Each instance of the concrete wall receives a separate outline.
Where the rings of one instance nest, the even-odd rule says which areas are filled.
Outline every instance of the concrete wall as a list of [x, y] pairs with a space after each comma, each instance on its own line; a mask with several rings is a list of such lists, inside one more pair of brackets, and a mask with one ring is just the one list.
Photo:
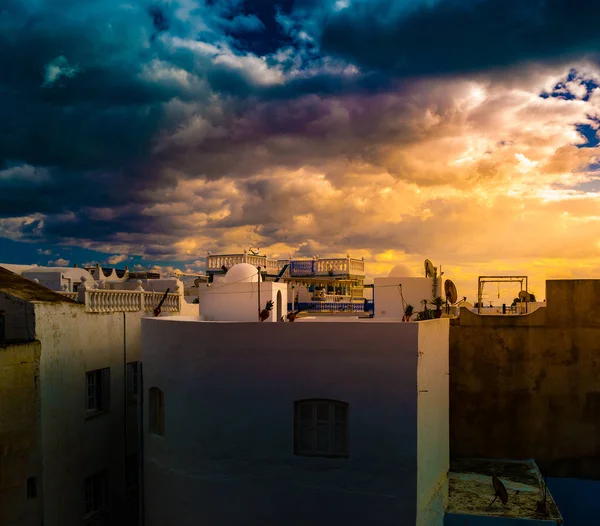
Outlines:
[[22, 300], [6, 293], [0, 291], [0, 311], [4, 311], [5, 325], [5, 336], [6, 340], [33, 340], [35, 333], [35, 321], [33, 304]]
[[[199, 305], [200, 311], [206, 320], [227, 321], [258, 321], [258, 283], [242, 283], [233, 284], [225, 283], [217, 284], [213, 283], [211, 287], [203, 286], [199, 287]], [[287, 313], [287, 283], [261, 282], [261, 309], [265, 308], [266, 303], [270, 300], [274, 303], [273, 308], [267, 322], [278, 322], [277, 310], [277, 293], [281, 292], [281, 315], [285, 317]]]
[[597, 523], [600, 515], [600, 500], [597, 498], [600, 493], [600, 480], [566, 479], [568, 478], [549, 478], [547, 482], [549, 490], [557, 504], [564, 519], [564, 526], [592, 525]]
[[417, 432], [418, 454], [417, 505], [419, 512], [417, 524], [424, 526], [442, 526], [444, 522], [444, 514], [448, 501], [448, 471], [450, 466], [449, 441], [449, 345], [448, 337], [449, 318], [419, 322], [418, 347], [418, 425]]
[[[39, 435], [40, 431], [39, 418], [40, 404], [38, 374], [41, 344], [34, 341], [0, 346], [0, 525], [5, 526], [38, 526], [42, 520], [42, 474], [41, 459], [39, 455]], [[27, 499], [27, 481], [28, 477], [36, 477], [37, 498]]]
[[[386, 318], [401, 319], [404, 314], [404, 310], [399, 285], [402, 285], [402, 295], [406, 303], [414, 306], [414, 314], [423, 309], [422, 300], [426, 299], [429, 301], [433, 301], [433, 290], [434, 278], [405, 277], [407, 278], [390, 277], [386, 278], [374, 278], [374, 284], [375, 288], [374, 293], [375, 317], [380, 318]], [[437, 295], [444, 298], [444, 291], [442, 285], [442, 278], [437, 278]], [[427, 308], [435, 308], [431, 304]]]
[[[149, 387], [158, 387], [165, 392], [165, 435], [159, 437], [144, 430], [146, 525], [169, 524], [176, 509], [179, 526], [198, 524], [259, 525], [270, 524], [415, 524], [417, 519], [417, 490], [422, 489], [428, 500], [447, 470], [447, 452], [443, 452], [447, 415], [435, 423], [436, 414], [442, 413], [449, 402], [443, 396], [444, 380], [439, 377], [446, 364], [443, 354], [447, 347], [447, 319], [415, 323], [340, 322], [288, 324], [230, 323], [206, 323], [173, 319], [143, 319], [144, 403], [147, 408]], [[309, 458], [293, 455], [294, 401], [306, 398], [330, 398], [349, 402], [350, 458], [346, 459]], [[417, 365], [419, 348], [424, 353], [421, 383], [431, 390], [431, 397], [419, 410], [417, 396]], [[427, 444], [435, 444], [430, 460], [425, 450], [417, 455], [417, 435]], [[417, 482], [417, 459], [428, 472]], [[417, 411], [422, 413], [424, 426], [417, 430]], [[422, 329], [427, 335], [418, 337]]]
[[547, 282], [547, 306], [525, 316], [478, 316], [462, 308], [458, 326], [450, 327], [451, 411], [451, 454], [458, 457], [534, 458], [543, 472], [560, 477], [600, 478], [600, 326], [600, 280], [555, 280]]

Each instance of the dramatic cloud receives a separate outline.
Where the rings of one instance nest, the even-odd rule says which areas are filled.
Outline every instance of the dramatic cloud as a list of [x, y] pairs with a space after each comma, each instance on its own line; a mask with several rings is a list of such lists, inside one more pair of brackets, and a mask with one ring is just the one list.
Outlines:
[[397, 262], [420, 274], [423, 257], [430, 257], [471, 294], [477, 274], [504, 272], [535, 273], [534, 286], [541, 291], [546, 276], [593, 276], [600, 268], [600, 99], [599, 34], [593, 24], [600, 8], [555, 1], [536, 2], [525, 8], [517, 2], [447, 0], [403, 2], [357, 0], [280, 2], [187, 0], [125, 4], [108, 0], [49, 2], [8, 2], [0, 9], [0, 102], [3, 125], [0, 129], [0, 236], [10, 240], [45, 245], [67, 247], [73, 263], [94, 259], [110, 265], [125, 264], [189, 272], [201, 271], [206, 251], [238, 251], [253, 245], [274, 257], [350, 254], [367, 259], [369, 275], [385, 275]]
[[48, 266], [53, 266], [64, 267], [69, 265], [69, 260], [67, 260], [63, 258], [59, 258], [55, 260], [51, 260], [47, 262]]
[[117, 265], [129, 259], [127, 255], [126, 255], [120, 254], [122, 255], [115, 255], [111, 256], [104, 261], [104, 264], [109, 265]]

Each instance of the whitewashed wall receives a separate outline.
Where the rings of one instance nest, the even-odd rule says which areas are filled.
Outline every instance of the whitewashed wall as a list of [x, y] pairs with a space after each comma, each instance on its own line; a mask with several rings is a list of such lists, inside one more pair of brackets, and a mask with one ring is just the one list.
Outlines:
[[[42, 450], [44, 461], [44, 526], [57, 526], [83, 523], [84, 509], [83, 489], [85, 477], [105, 468], [109, 470], [111, 488], [117, 496], [124, 496], [124, 411], [128, 412], [129, 438], [129, 452], [136, 451], [136, 405], [124, 405], [124, 362], [140, 360], [140, 321], [144, 313], [121, 313], [99, 314], [85, 313], [83, 305], [55, 304], [36, 304], [36, 336], [42, 343], [40, 366], [42, 409]], [[86, 371], [110, 367], [110, 412], [85, 419]]]
[[449, 442], [449, 318], [444, 319], [418, 322], [419, 327], [418, 344], [419, 351], [418, 362], [418, 427], [417, 431], [418, 459], [417, 505], [419, 511], [417, 525], [422, 526], [444, 526], [444, 514], [448, 500]]
[[[434, 377], [443, 366], [435, 357], [447, 351], [448, 320], [434, 320], [423, 323], [402, 323], [370, 321], [284, 324], [198, 322], [191, 319], [146, 319], [142, 321], [145, 407], [148, 403], [148, 389], [159, 386], [165, 393], [165, 436], [149, 435], [146, 420], [144, 432], [145, 456], [146, 524], [152, 526], [171, 524], [176, 516], [178, 526], [205, 524], [250, 525], [417, 524], [417, 487], [430, 492], [436, 474], [445, 470], [444, 442], [437, 446], [436, 459], [443, 457], [442, 467], [432, 460], [429, 475], [417, 484], [418, 350], [431, 354], [431, 366], [424, 375], [438, 400], [444, 381]], [[294, 401], [312, 397], [337, 399], [349, 403], [350, 459], [303, 458], [293, 454]], [[439, 412], [445, 414], [439, 427], [447, 426], [447, 391]], [[432, 420], [427, 425], [437, 437], [438, 429]], [[422, 328], [432, 334], [420, 340], [419, 333]], [[436, 414], [432, 407], [423, 414]], [[438, 339], [444, 334], [445, 348]]]
[[[375, 317], [380, 318], [402, 319], [404, 312], [399, 285], [402, 285], [402, 294], [406, 303], [412, 305], [415, 313], [423, 309], [422, 300], [426, 299], [429, 301], [433, 301], [433, 289], [434, 279], [422, 277], [407, 277], [403, 278], [396, 277], [386, 278], [374, 278], [374, 299]], [[445, 298], [444, 291], [442, 285], [442, 278], [437, 278], [438, 282], [437, 287], [437, 295]], [[431, 304], [427, 308], [435, 308]]]
[[[221, 283], [214, 283], [209, 287], [203, 284], [199, 288], [199, 304], [200, 312], [206, 320], [225, 321], [258, 321], [258, 282], [252, 283], [242, 282], [233, 284]], [[267, 322], [275, 322], [279, 321], [277, 314], [277, 293], [281, 292], [281, 311], [280, 316], [287, 316], [287, 283], [261, 282], [261, 309], [264, 309], [269, 300], [274, 302], [273, 308]]]

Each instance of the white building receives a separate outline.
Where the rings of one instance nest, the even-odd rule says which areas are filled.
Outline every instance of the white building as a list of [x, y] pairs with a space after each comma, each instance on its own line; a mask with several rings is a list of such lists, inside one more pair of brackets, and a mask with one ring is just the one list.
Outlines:
[[[0, 267], [0, 525], [5, 526], [39, 525], [58, 526], [82, 524], [106, 525], [135, 524], [138, 507], [138, 404], [140, 361], [141, 319], [152, 312], [164, 295], [158, 292], [88, 289], [84, 282], [77, 294], [79, 302]], [[180, 313], [181, 294], [168, 294], [162, 307], [164, 313]]]
[[284, 320], [287, 314], [287, 283], [260, 281], [260, 299], [259, 295], [259, 274], [255, 267], [247, 263], [238, 263], [229, 269], [223, 279], [211, 284], [199, 284], [199, 302], [200, 312], [204, 320], [235, 321], [258, 321], [258, 313], [265, 308], [270, 300], [273, 305], [269, 317], [266, 321], [277, 322]]
[[142, 319], [142, 356], [144, 364], [144, 460], [145, 516], [146, 526], [216, 524], [232, 526], [364, 524], [441, 526], [448, 493], [449, 444], [448, 359], [449, 319], [442, 319], [413, 323], [339, 318], [328, 321], [277, 324], [201, 321], [196, 317]]
[[[397, 276], [393, 268], [388, 278], [375, 278], [373, 294], [374, 314], [375, 318], [393, 319], [400, 320], [404, 315], [405, 306], [412, 305], [415, 314], [423, 308], [422, 300], [426, 300], [431, 303], [436, 296], [445, 297], [441, 277], [409, 277]], [[428, 308], [433, 308], [429, 304]]]
[[94, 281], [93, 276], [86, 270], [82, 268], [62, 267], [33, 267], [33, 268], [22, 271], [21, 275], [26, 278], [36, 282], [52, 290], [62, 292], [77, 292], [78, 288], [81, 284], [82, 280], [91, 283]]

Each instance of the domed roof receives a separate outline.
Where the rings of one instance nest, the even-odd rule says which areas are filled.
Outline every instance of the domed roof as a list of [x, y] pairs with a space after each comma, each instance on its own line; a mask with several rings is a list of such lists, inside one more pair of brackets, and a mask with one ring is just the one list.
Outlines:
[[227, 283], [253, 282], [257, 282], [258, 280], [257, 274], [258, 272], [257, 268], [247, 263], [240, 263], [232, 266], [227, 272], [223, 280]]
[[408, 266], [399, 264], [394, 266], [390, 271], [388, 277], [414, 277], [414, 273]]

